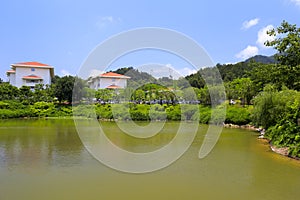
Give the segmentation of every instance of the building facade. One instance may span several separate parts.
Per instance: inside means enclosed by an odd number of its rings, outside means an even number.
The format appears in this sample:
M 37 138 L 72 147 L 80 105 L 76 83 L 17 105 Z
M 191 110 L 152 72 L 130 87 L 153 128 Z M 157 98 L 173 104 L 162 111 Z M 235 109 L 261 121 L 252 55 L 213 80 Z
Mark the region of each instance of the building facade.
M 10 84 L 19 88 L 23 86 L 28 86 L 32 89 L 34 88 L 36 84 L 40 84 L 49 85 L 51 84 L 51 80 L 54 76 L 54 69 L 52 66 L 45 64 L 37 62 L 25 62 L 21 63 L 11 64 L 11 69 L 6 72 Z
M 108 73 L 101 74 L 98 76 L 92 78 L 88 81 L 89 87 L 96 90 L 101 89 L 113 89 L 126 88 L 127 86 L 127 81 L 130 77 L 123 75 L 111 72 L 106 72 Z

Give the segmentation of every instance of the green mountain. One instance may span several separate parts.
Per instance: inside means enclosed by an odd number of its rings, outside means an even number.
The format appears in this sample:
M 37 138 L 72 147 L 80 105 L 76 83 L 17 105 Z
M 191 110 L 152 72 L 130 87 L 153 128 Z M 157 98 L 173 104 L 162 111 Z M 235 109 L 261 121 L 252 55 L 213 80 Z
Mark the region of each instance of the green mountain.
M 243 62 L 245 62 L 248 63 L 252 61 L 259 62 L 257 63 L 269 64 L 273 64 L 278 62 L 275 59 L 274 55 L 272 56 L 257 55 L 255 56 L 254 56 L 250 58 L 249 58 Z
M 156 82 L 156 79 L 151 75 L 145 72 L 140 72 L 139 70 L 135 69 L 132 67 L 122 67 L 124 68 L 120 68 L 112 72 L 124 75 L 131 77 L 128 81 L 128 84 L 134 83 L 132 84 L 140 83 L 138 84 L 148 83 L 152 83 Z
M 191 86 L 200 88 L 204 86 L 205 83 L 201 75 L 202 74 L 211 74 L 212 78 L 212 80 L 215 75 L 216 77 L 215 71 L 217 70 L 211 70 L 216 68 L 217 67 L 224 82 L 232 81 L 237 78 L 240 78 L 248 76 L 248 74 L 253 68 L 257 66 L 252 62 L 266 64 L 271 64 L 276 63 L 274 56 L 255 55 L 257 56 L 255 56 L 250 58 L 244 61 L 233 64 L 217 64 L 215 67 L 211 68 L 206 68 L 200 69 L 197 73 L 189 75 L 185 77 L 189 82 Z

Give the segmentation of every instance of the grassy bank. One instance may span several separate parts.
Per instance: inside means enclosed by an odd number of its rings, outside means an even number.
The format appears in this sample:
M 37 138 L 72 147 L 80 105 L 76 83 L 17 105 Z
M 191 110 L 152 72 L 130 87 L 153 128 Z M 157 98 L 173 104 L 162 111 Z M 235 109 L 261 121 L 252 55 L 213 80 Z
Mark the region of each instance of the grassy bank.
M 72 107 L 71 105 L 58 104 L 43 102 L 37 102 L 32 105 L 24 105 L 24 104 L 12 101 L 0 101 L 0 119 L 17 118 L 24 118 L 37 117 L 41 118 L 48 117 L 70 117 L 74 115 L 81 117 L 96 117 L 100 119 L 110 120 L 114 119 L 119 120 L 126 120 L 130 119 L 138 121 L 159 120 L 171 120 L 175 121 L 186 120 L 197 120 L 201 123 L 206 124 L 211 120 L 214 122 L 218 122 L 220 116 L 214 114 L 214 119 L 211 119 L 211 114 L 212 110 L 209 106 L 199 105 L 194 105 L 178 104 L 174 105 L 166 104 L 161 105 L 157 104 L 150 105 L 144 104 L 135 104 L 131 103 L 125 104 L 108 104 L 80 105 Z M 225 123 L 230 123 L 240 125 L 251 123 L 251 111 L 252 107 L 232 106 L 227 106 L 226 111 L 226 118 Z

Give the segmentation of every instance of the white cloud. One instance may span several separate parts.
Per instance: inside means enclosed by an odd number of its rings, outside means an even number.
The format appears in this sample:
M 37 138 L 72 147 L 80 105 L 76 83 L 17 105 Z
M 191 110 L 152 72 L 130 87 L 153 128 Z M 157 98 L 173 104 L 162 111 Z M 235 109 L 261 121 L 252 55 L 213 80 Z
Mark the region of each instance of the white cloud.
M 300 0 L 290 0 L 290 2 L 295 4 L 295 5 L 300 7 Z
M 267 34 L 267 30 L 268 31 L 272 29 L 274 29 L 273 25 L 269 25 L 265 27 L 264 27 L 258 31 L 258 37 L 256 43 L 262 48 L 270 48 L 266 46 L 263 44 L 267 41 L 271 41 L 275 39 L 275 36 L 270 36 Z
M 253 26 L 257 25 L 259 21 L 259 18 L 254 18 L 256 19 L 252 19 L 248 21 L 244 21 L 242 25 L 242 29 L 248 29 Z
M 183 76 L 191 75 L 192 74 L 197 73 L 197 70 L 196 69 L 192 69 L 188 67 L 183 67 L 185 68 L 179 69 L 177 70 L 180 75 Z
M 187 67 L 179 68 L 178 67 L 176 68 L 171 64 L 167 64 L 165 65 L 169 72 L 171 76 L 175 79 L 177 79 L 181 77 L 185 77 L 186 76 L 197 72 L 197 70 L 196 69 Z
M 112 16 L 104 16 L 97 20 L 96 25 L 96 26 L 98 29 L 102 29 L 111 24 L 115 24 L 121 22 L 121 18 L 117 17 L 119 18 L 116 18 Z
M 246 48 L 237 54 L 236 55 L 237 58 L 245 59 L 249 58 L 258 54 L 258 48 L 255 46 L 248 45 Z
M 169 63 L 167 64 L 159 64 L 152 63 L 148 64 L 141 65 L 135 69 L 137 69 L 140 71 L 149 73 L 150 74 L 154 77 L 156 78 L 167 77 L 172 77 L 173 79 L 177 79 L 197 72 L 197 70 L 191 67 L 187 67 L 179 68 L 181 67 L 176 67 Z
M 90 71 L 89 77 L 94 77 L 99 75 L 105 72 L 100 70 L 94 69 Z
M 67 76 L 72 75 L 70 72 L 64 69 L 63 69 L 59 72 L 61 72 L 62 76 Z

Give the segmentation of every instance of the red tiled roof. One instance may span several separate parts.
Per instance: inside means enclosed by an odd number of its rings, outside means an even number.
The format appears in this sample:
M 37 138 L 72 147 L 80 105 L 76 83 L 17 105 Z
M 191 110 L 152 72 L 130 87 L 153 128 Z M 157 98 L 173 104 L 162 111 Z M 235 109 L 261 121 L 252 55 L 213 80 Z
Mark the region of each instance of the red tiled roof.
M 27 75 L 29 76 L 24 76 L 21 78 L 25 79 L 38 80 L 44 79 L 42 77 L 34 75 Z
M 33 62 L 35 61 L 31 62 L 26 62 L 16 63 L 11 65 L 12 69 L 15 69 L 15 67 L 31 67 L 42 68 L 51 69 L 49 70 L 53 69 L 53 66 L 52 66 L 45 64 L 37 62 Z
M 49 65 L 38 62 L 32 61 L 30 62 L 24 62 L 13 64 L 15 65 L 19 65 L 34 66 L 48 66 L 49 68 Z
M 118 89 L 122 87 L 115 85 L 111 85 L 105 88 L 110 89 Z
M 106 72 L 108 73 L 100 74 L 100 77 L 109 77 L 124 78 L 130 78 L 130 77 L 120 74 L 112 72 Z

